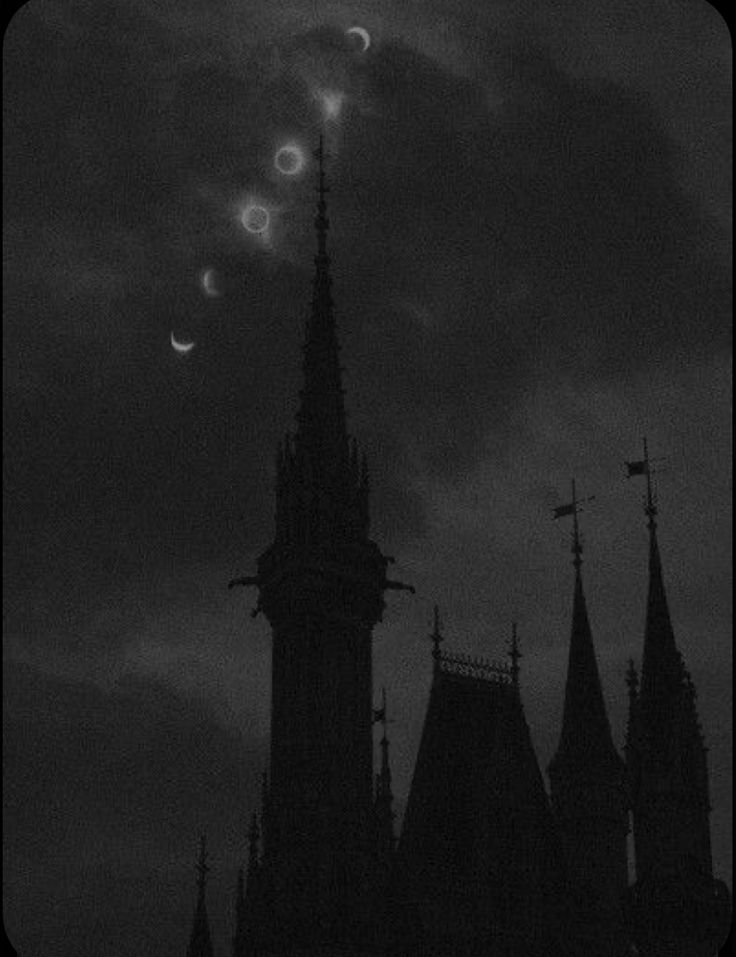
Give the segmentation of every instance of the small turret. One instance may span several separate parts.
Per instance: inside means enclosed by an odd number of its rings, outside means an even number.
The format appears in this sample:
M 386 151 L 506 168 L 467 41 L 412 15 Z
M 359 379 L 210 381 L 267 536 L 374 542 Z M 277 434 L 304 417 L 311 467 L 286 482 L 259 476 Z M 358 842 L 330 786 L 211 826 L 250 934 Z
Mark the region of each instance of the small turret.
M 187 951 L 187 957 L 213 957 L 213 952 L 205 899 L 206 885 L 206 876 L 209 869 L 206 863 L 206 851 L 205 838 L 203 835 L 200 840 L 200 853 L 197 868 L 197 901 L 189 945 Z
M 262 924 L 263 894 L 261 862 L 259 858 L 259 840 L 260 834 L 256 814 L 253 813 L 248 833 L 248 863 L 245 875 L 241 866 L 238 871 L 236 891 L 236 908 L 235 933 L 233 939 L 233 957 L 252 957 L 258 950 L 259 935 Z
M 374 719 L 380 722 L 382 727 L 382 733 L 380 741 L 381 757 L 380 771 L 376 774 L 375 786 L 376 848 L 380 860 L 385 864 L 389 864 L 395 848 L 395 844 L 392 783 L 389 759 L 389 743 L 387 735 L 387 726 L 389 722 L 387 714 L 386 692 L 384 687 L 382 691 L 382 706 L 374 714 Z

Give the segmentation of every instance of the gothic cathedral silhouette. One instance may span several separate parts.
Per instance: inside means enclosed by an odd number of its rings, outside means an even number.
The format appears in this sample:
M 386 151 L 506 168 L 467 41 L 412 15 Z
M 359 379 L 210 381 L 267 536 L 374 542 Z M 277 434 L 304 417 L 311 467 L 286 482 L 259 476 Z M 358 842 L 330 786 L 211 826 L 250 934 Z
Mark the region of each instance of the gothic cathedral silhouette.
M 729 929 L 730 891 L 712 874 L 706 749 L 698 720 L 693 682 L 677 649 L 664 589 L 647 452 L 628 472 L 646 477 L 650 544 L 648 601 L 640 683 L 632 661 L 627 678 L 630 706 L 624 760 L 615 749 L 606 711 L 584 592 L 576 491 L 555 517 L 573 516 L 574 581 L 570 643 L 562 727 L 557 750 L 549 766 L 549 797 L 533 746 L 522 702 L 518 639 L 513 627 L 507 663 L 489 662 L 445 652 L 437 608 L 432 636 L 434 669 L 427 711 L 401 835 L 394 833 L 386 696 L 376 712 L 372 679 L 372 629 L 381 620 L 386 590 L 414 589 L 387 577 L 390 560 L 369 537 L 369 481 L 367 464 L 347 430 L 330 275 L 324 155 L 321 139 L 318 158 L 317 246 L 311 308 L 303 351 L 303 383 L 295 433 L 287 435 L 278 450 L 275 539 L 258 559 L 256 575 L 234 579 L 229 585 L 255 586 L 273 634 L 270 769 L 263 782 L 261 814 L 251 817 L 248 870 L 238 875 L 232 957 L 577 957 L 713 957 Z M 204 844 L 198 867 L 197 905 L 187 957 L 212 957 L 206 906 Z M 632 819 L 636 880 L 629 886 L 626 838 Z M 374 777 L 373 722 L 382 722 L 380 771 Z

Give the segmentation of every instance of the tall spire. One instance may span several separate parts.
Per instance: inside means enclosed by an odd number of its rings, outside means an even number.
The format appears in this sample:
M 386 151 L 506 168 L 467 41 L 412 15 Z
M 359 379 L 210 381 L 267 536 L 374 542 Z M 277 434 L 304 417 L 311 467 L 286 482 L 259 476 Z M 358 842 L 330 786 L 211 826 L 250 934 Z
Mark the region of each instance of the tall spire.
M 317 212 L 314 220 L 317 236 L 317 253 L 314 259 L 315 267 L 311 313 L 308 323 L 304 349 L 304 386 L 301 393 L 301 403 L 297 416 L 298 423 L 296 437 L 297 453 L 305 457 L 315 485 L 332 484 L 336 472 L 347 471 L 349 455 L 338 345 L 331 288 L 330 261 L 327 251 L 327 234 L 329 227 L 326 198 L 329 188 L 326 184 L 323 138 L 320 134 L 319 148 L 313 154 L 318 161 Z
M 209 869 L 206 863 L 206 847 L 204 834 L 200 839 L 200 853 L 197 868 L 197 884 L 198 892 L 197 901 L 189 945 L 187 951 L 187 957 L 213 957 L 213 952 L 205 900 L 206 876 Z
M 572 548 L 575 571 L 571 632 L 562 726 L 559 746 L 550 766 L 551 775 L 563 767 L 572 770 L 586 770 L 602 764 L 620 766 L 620 760 L 614 747 L 604 701 L 581 575 L 582 551 L 578 518 L 581 503 L 576 497 L 575 479 L 572 479 L 572 503 L 554 509 L 554 518 L 573 515 L 573 537 Z
M 676 705 L 684 677 L 682 660 L 677 649 L 664 584 L 657 532 L 657 509 L 652 482 L 652 471 L 646 437 L 643 441 L 644 456 L 642 460 L 626 462 L 628 477 L 644 475 L 646 479 L 646 496 L 644 509 L 649 533 L 648 591 L 640 695 L 643 720 L 648 724 L 653 721 L 657 724 L 667 716 Z
M 664 585 L 657 533 L 657 509 L 652 487 L 652 469 L 645 438 L 643 460 L 626 462 L 628 476 L 646 476 L 645 512 L 649 534 L 649 575 L 643 655 L 640 683 L 631 662 L 628 679 L 630 698 L 627 756 L 632 807 L 636 874 L 631 910 L 634 938 L 642 950 L 655 952 L 711 954 L 724 938 L 730 918 L 730 898 L 723 884 L 713 880 L 709 816 L 710 808 L 706 749 L 697 713 L 694 685 L 677 648 Z M 671 874 L 678 874 L 677 903 L 671 902 Z

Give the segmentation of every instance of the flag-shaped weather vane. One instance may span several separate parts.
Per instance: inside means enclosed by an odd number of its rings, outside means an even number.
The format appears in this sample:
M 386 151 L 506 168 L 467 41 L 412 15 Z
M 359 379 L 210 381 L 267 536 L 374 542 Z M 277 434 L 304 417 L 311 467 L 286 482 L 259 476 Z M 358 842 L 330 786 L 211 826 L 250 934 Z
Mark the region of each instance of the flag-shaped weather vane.
M 574 555 L 574 565 L 578 570 L 582 562 L 581 555 L 583 550 L 580 537 L 578 515 L 584 504 L 593 501 L 595 497 L 593 496 L 583 499 L 578 499 L 576 495 L 576 485 L 574 477 L 571 481 L 572 491 L 572 498 L 570 503 L 556 507 L 553 511 L 553 520 L 572 515 L 573 519 L 573 532 L 572 551 Z
M 644 455 L 643 459 L 634 461 L 625 461 L 625 465 L 627 470 L 627 478 L 638 476 L 646 476 L 646 489 L 645 512 L 647 516 L 650 527 L 655 527 L 655 518 L 657 513 L 656 498 L 654 493 L 652 479 L 653 471 L 648 451 L 647 438 L 643 437 L 643 447 Z

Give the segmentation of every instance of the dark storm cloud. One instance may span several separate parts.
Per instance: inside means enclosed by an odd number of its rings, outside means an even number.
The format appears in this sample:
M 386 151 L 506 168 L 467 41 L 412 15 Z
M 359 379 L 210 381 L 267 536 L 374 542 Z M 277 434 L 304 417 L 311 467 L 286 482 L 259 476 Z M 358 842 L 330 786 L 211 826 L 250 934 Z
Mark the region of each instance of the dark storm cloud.
M 88 683 L 64 681 L 22 664 L 6 664 L 4 671 L 3 731 L 5 920 L 12 941 L 21 927 L 28 953 L 66 953 L 64 941 L 74 921 L 87 924 L 81 913 L 90 907 L 97 916 L 97 944 L 106 953 L 116 953 L 105 944 L 103 925 L 112 920 L 110 947 L 116 947 L 130 933 L 115 927 L 114 913 L 122 908 L 122 926 L 136 913 L 146 933 L 174 937 L 172 916 L 184 919 L 181 890 L 189 880 L 189 850 L 199 832 L 206 830 L 221 875 L 231 875 L 245 851 L 246 803 L 256 801 L 258 777 L 265 758 L 262 743 L 224 730 L 204 701 L 180 696 L 156 681 L 132 676 L 122 679 L 109 694 Z M 159 883 L 160 929 L 153 911 L 147 912 L 146 898 Z M 83 870 L 67 866 L 73 857 L 83 862 Z M 177 893 L 165 902 L 174 885 Z
M 399 438 L 415 433 L 422 453 L 436 464 L 461 471 L 475 456 L 494 419 L 517 403 L 536 376 L 555 377 L 584 364 L 587 376 L 618 376 L 670 352 L 704 354 L 727 341 L 729 292 L 724 239 L 696 210 L 677 184 L 671 160 L 673 146 L 645 101 L 608 83 L 572 81 L 537 47 L 517 46 L 495 111 L 489 110 L 484 90 L 467 80 L 457 80 L 418 52 L 387 41 L 369 64 L 356 66 L 364 114 L 339 150 L 333 168 L 336 295 L 345 305 L 342 326 L 354 402 L 379 409 L 374 426 Z M 263 182 L 263 163 L 276 127 L 293 125 L 310 112 L 306 94 L 287 65 L 338 53 L 344 38 L 330 30 L 312 31 L 285 48 L 283 73 L 264 83 L 257 63 L 244 63 L 237 77 L 228 65 L 181 65 L 168 101 L 150 95 L 145 71 L 134 73 L 128 54 L 133 36 L 148 35 L 149 23 L 123 8 L 92 21 L 85 35 L 85 53 L 43 57 L 65 63 L 55 84 L 57 122 L 45 114 L 28 128 L 51 127 L 49 143 L 27 143 L 22 164 L 52 178 L 40 192 L 36 175 L 12 193 L 20 209 L 27 196 L 55 196 L 55 205 L 37 209 L 38 218 L 71 229 L 76 217 L 98 223 L 94 253 L 79 247 L 77 269 L 105 282 L 105 270 L 125 268 L 138 288 L 111 291 L 108 311 L 90 294 L 59 304 L 53 275 L 46 275 L 46 301 L 28 308 L 22 265 L 13 257 L 11 271 L 26 307 L 18 340 L 54 365 L 65 357 L 50 329 L 68 326 L 119 330 L 127 375 L 99 386 L 112 395 L 109 428 L 122 461 L 142 438 L 136 459 L 150 463 L 140 485 L 149 488 L 172 454 L 167 445 L 180 420 L 179 383 L 161 382 L 160 354 L 150 348 L 172 323 L 192 337 L 202 336 L 195 448 L 207 433 L 211 461 L 222 461 L 229 404 L 238 390 L 242 409 L 268 414 L 271 432 L 286 420 L 275 400 L 263 409 L 258 369 L 276 371 L 289 365 L 269 347 L 287 336 L 296 350 L 307 288 L 304 264 L 275 274 L 244 251 L 233 254 L 234 236 L 218 240 L 214 220 L 227 218 L 202 200 L 201 189 Z M 206 256 L 242 278 L 228 302 L 206 311 L 194 279 Z M 123 225 L 139 238 L 138 270 L 116 254 L 108 232 Z M 184 482 L 168 492 L 182 518 L 194 514 Z M 90 349 L 87 365 L 114 368 L 122 356 L 115 345 L 105 357 Z M 157 449 L 149 448 L 135 411 L 151 417 Z M 216 499 L 233 487 L 228 474 L 212 486 L 208 522 Z M 66 382 L 70 408 L 86 405 L 77 383 Z M 309 229 L 308 205 L 303 201 L 297 239 Z M 244 325 L 254 337 L 233 362 Z M 28 102 L 48 104 L 38 90 L 24 93 Z M 75 348 L 68 363 L 85 365 L 82 347 Z M 67 185 L 52 179 L 60 171 L 77 173 Z M 147 40 L 154 61 L 166 50 Z M 71 264 L 69 282 L 85 289 Z M 22 135 L 10 139 L 19 152 Z M 31 338 L 41 325 L 41 343 Z
M 222 861 L 243 836 L 232 823 L 254 794 L 267 698 L 268 629 L 247 617 L 251 596 L 223 590 L 232 574 L 247 573 L 272 534 L 273 449 L 295 413 L 312 268 L 314 176 L 285 184 L 272 174 L 273 149 L 285 136 L 314 144 L 320 119 L 315 89 L 332 82 L 347 93 L 343 117 L 329 138 L 330 242 L 350 426 L 370 454 L 374 534 L 422 596 L 391 598 L 376 657 L 397 699 L 397 781 L 409 778 L 426 694 L 418 664 L 433 597 L 448 610 L 452 644 L 496 655 L 506 632 L 495 623 L 525 614 L 525 678 L 543 752 L 551 746 L 551 715 L 560 702 L 569 606 L 565 535 L 539 529 L 573 469 L 594 492 L 604 492 L 635 434 L 654 428 L 665 451 L 687 438 L 689 472 L 671 497 L 672 513 L 686 516 L 670 539 L 668 555 L 684 556 L 698 536 L 708 539 L 717 571 L 669 574 L 692 608 L 715 609 L 707 650 L 729 648 L 723 625 L 725 548 L 714 510 L 728 511 L 723 453 L 730 318 L 729 243 L 721 228 L 722 182 L 709 174 L 727 151 L 711 105 L 724 97 L 723 70 L 702 67 L 682 29 L 666 54 L 683 67 L 674 86 L 650 51 L 651 23 L 567 4 L 518 9 L 431 4 L 444 31 L 409 4 L 373 25 L 378 10 L 332 6 L 324 15 L 238 3 L 32 3 L 13 20 L 5 44 L 5 532 L 6 636 L 11 653 L 69 675 L 92 676 L 106 691 L 18 666 L 10 675 L 8 740 L 10 823 L 18 882 L 43 887 L 26 909 L 36 915 L 73 879 L 80 893 L 38 937 L 40 954 L 84 932 L 88 953 L 109 952 L 101 926 L 143 951 L 162 953 L 189 919 L 187 864 L 202 818 L 221 829 Z M 610 565 L 587 577 L 609 687 L 619 687 L 620 662 L 639 649 L 644 560 L 614 549 L 623 533 L 599 518 L 591 552 Z M 273 250 L 250 244 L 237 223 L 237 205 L 251 193 L 279 208 Z M 353 16 L 375 35 L 369 56 L 359 57 L 341 32 Z M 147 811 L 156 833 L 143 861 L 124 848 Z M 214 267 L 223 296 L 208 300 L 197 285 L 204 266 Z M 197 342 L 184 362 L 168 347 L 170 330 Z M 678 617 L 694 655 L 703 616 Z M 94 932 L 85 911 L 90 880 L 99 881 Z M 606 522 L 622 524 L 619 499 L 608 497 Z M 179 862 L 168 878 L 154 869 L 167 854 Z M 70 842 L 87 816 L 84 856 Z M 711 706 L 705 729 L 728 721 Z M 713 702 L 729 696 L 721 674 Z M 219 706 L 240 702 L 236 721 Z M 243 744 L 221 725 L 246 730 Z M 52 863 L 40 836 L 59 850 Z M 223 910 L 216 933 L 231 926 Z

